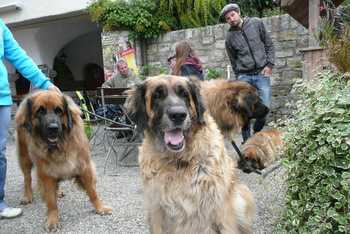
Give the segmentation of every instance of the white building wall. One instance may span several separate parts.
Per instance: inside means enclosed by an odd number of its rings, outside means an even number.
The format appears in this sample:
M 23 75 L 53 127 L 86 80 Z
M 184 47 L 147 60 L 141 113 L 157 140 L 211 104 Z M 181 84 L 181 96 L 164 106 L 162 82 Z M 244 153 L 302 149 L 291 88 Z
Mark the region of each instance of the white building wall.
M 90 0 L 0 0 L 0 17 L 10 29 L 19 44 L 33 60 L 37 65 L 46 64 L 52 69 L 55 57 L 59 55 L 64 47 L 64 53 L 68 56 L 66 64 L 70 69 L 73 74 L 75 81 L 85 80 L 83 68 L 86 64 L 91 63 L 97 64 L 103 68 L 101 37 L 102 28 L 98 26 L 96 22 L 91 22 L 91 16 L 83 11 L 91 2 Z M 1 6 L 7 5 L 14 3 L 19 3 L 22 9 L 5 12 L 1 12 Z M 16 79 L 15 68 L 5 61 L 11 83 Z
M 55 19 L 57 16 L 65 14 L 76 14 L 76 12 L 82 13 L 82 10 L 91 3 L 89 0 L 0 0 L 0 7 L 6 5 L 10 4 L 17 3 L 21 4 L 21 9 L 2 13 L 0 16 L 5 23 L 10 24 L 26 21 L 40 21 L 40 19 L 47 18 Z

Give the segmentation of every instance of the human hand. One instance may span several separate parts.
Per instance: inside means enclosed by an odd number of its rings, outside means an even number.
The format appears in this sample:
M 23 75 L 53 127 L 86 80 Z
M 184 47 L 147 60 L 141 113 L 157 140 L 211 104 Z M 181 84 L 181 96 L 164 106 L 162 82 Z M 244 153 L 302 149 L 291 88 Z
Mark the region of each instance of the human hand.
M 263 75 L 264 73 L 264 75 L 269 77 L 271 73 L 271 71 L 272 69 L 266 66 L 261 72 Z
M 54 91 L 61 93 L 60 89 L 56 86 L 55 85 L 51 85 L 46 89 Z

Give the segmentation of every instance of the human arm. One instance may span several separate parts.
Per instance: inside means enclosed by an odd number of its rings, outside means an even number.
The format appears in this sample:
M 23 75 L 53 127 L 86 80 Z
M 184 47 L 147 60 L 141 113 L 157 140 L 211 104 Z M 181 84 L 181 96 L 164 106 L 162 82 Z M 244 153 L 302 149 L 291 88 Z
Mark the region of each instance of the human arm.
M 264 68 L 262 72 L 263 74 L 264 72 L 266 76 L 269 76 L 273 67 L 275 63 L 275 50 L 273 42 L 267 31 L 267 30 L 262 21 L 259 23 L 261 23 L 259 28 L 260 30 L 261 39 L 263 42 L 265 46 L 266 55 L 267 63 L 267 67 Z
M 227 38 L 226 39 L 226 43 L 225 41 L 226 46 L 226 50 L 231 64 L 232 70 L 236 73 L 237 73 L 236 68 L 237 53 L 236 52 L 232 46 L 230 44 Z
M 270 76 L 271 74 L 272 68 L 271 68 L 267 66 L 260 72 L 263 74 L 265 75 L 263 76 Z
M 116 74 L 112 76 L 108 79 L 108 80 L 103 83 L 102 86 L 104 88 L 110 88 L 115 87 L 113 85 L 113 81 L 115 78 Z
M 59 91 L 59 89 L 51 83 L 49 78 L 45 77 L 45 76 L 34 62 L 18 44 L 14 38 L 12 34 L 5 24 L 0 20 L 0 26 L 3 32 L 2 32 L 4 52 L 4 58 L 22 74 L 26 78 L 33 83 L 36 87 L 48 90 L 49 86 L 54 86 L 49 88 L 53 90 Z

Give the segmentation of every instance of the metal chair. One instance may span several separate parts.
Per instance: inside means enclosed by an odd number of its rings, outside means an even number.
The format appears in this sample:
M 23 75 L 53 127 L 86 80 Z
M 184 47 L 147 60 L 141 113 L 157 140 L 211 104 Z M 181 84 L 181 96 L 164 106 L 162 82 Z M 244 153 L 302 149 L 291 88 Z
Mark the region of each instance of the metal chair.
M 99 133 L 100 128 L 102 121 L 103 120 L 97 116 L 99 115 L 94 115 L 94 110 L 89 109 L 87 105 L 87 103 L 84 96 L 83 95 L 83 91 L 64 91 L 62 93 L 72 98 L 74 102 L 78 105 L 83 112 L 83 116 L 82 116 L 84 123 L 85 127 L 85 131 L 90 142 L 93 142 L 93 145 L 90 146 L 93 147 L 96 145 L 96 139 L 99 139 L 101 143 L 104 147 L 105 152 L 106 152 L 106 148 L 104 142 Z
M 106 115 L 106 112 L 103 112 L 104 116 L 104 121 L 105 137 L 109 145 L 109 149 L 105 159 L 104 174 L 106 174 L 106 167 L 110 156 L 113 151 L 116 156 L 116 163 L 120 162 L 124 159 L 134 150 L 142 143 L 142 135 L 138 134 L 136 130 L 136 125 L 130 121 L 127 121 L 128 117 L 123 106 L 127 97 L 124 93 L 128 88 L 107 88 L 97 87 L 97 100 L 104 106 L 111 104 L 112 105 L 118 104 L 123 111 L 122 116 L 116 116 L 116 118 L 109 120 Z M 120 149 L 125 148 L 119 158 L 116 148 Z M 121 166 L 137 166 L 136 164 L 134 165 L 118 164 Z M 121 133 L 121 138 L 117 137 L 117 133 Z M 108 174 L 111 175 L 122 175 L 120 174 Z

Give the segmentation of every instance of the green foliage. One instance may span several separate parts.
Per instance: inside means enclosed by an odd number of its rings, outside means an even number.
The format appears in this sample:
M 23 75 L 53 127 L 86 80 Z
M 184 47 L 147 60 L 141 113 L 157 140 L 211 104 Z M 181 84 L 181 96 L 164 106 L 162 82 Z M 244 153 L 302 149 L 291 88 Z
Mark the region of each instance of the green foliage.
M 114 1 L 108 0 L 93 0 L 90 6 L 85 9 L 85 11 L 90 13 L 92 20 L 97 22 L 102 23 L 105 31 L 110 31 L 114 29 L 125 29 L 130 32 L 129 37 L 130 39 L 145 38 L 155 38 L 159 36 L 159 34 L 163 34 L 169 31 L 172 26 L 172 22 L 176 22 L 172 17 L 167 18 L 158 14 L 158 8 L 156 1 L 138 0 L 118 0 Z
M 217 70 L 213 68 L 208 68 L 208 73 L 206 75 L 206 80 L 214 79 L 216 78 L 223 77 L 223 73 L 222 72 Z
M 349 30 L 348 26 L 341 25 L 341 34 L 335 35 L 334 10 L 326 12 L 321 21 L 321 37 L 315 36 L 326 51 L 328 58 L 338 69 L 323 71 L 317 74 L 317 83 L 307 83 L 301 80 L 297 80 L 293 88 L 300 96 L 300 100 L 296 104 L 296 109 L 293 114 L 295 118 L 282 122 L 286 131 L 283 141 L 287 143 L 283 152 L 285 158 L 283 162 L 286 173 L 285 179 L 286 183 L 286 195 L 283 201 L 284 207 L 276 226 L 285 233 L 350 233 L 350 202 L 349 197 L 350 181 L 350 75 L 348 67 L 350 63 L 349 50 Z
M 331 7 L 327 6 L 325 8 L 321 7 L 320 9 L 321 11 L 320 24 L 320 34 L 314 37 L 319 41 L 320 45 L 325 49 L 326 55 L 328 59 L 340 72 L 344 73 L 350 70 L 350 27 L 349 22 L 346 22 L 344 15 L 340 12 Z
M 346 6 L 350 5 L 350 0 L 344 0 L 344 2 L 340 5 L 342 6 Z
M 219 23 L 220 17 L 220 13 L 222 9 L 226 4 L 226 0 L 164 0 L 160 0 L 160 11 L 162 15 L 172 16 L 178 19 L 178 28 L 184 29 L 212 25 Z
M 237 4 L 238 4 L 242 13 L 242 16 L 257 17 L 266 17 L 275 15 L 273 13 L 277 15 L 284 14 L 284 12 L 280 10 L 274 2 L 275 1 L 269 0 L 237 0 L 233 2 Z M 232 1 L 227 1 L 227 3 L 232 3 Z
M 271 8 L 263 9 L 262 17 L 270 17 L 279 15 L 283 15 L 286 14 L 282 9 L 281 11 L 280 7 L 277 7 L 275 8 Z
M 92 20 L 102 24 L 105 31 L 111 31 L 115 29 L 124 29 L 130 31 L 129 39 L 146 38 L 156 38 L 160 35 L 173 30 L 183 29 L 213 25 L 224 22 L 220 14 L 223 7 L 227 4 L 232 2 L 223 0 L 114 0 L 91 0 L 91 4 L 84 10 L 91 15 Z M 244 15 L 253 16 L 268 16 L 282 13 L 278 11 L 277 6 L 270 0 L 238 0 L 236 2 L 240 7 Z
M 350 204 L 349 200 L 350 176 L 349 170 L 350 165 L 350 90 L 349 73 L 343 74 L 337 71 L 324 71 L 318 74 L 319 79 L 317 83 L 306 83 L 301 80 L 297 80 L 293 90 L 300 94 L 300 101 L 296 102 L 295 118 L 283 122 L 286 132 L 283 141 L 287 143 L 284 149 L 284 167 L 287 172 L 285 178 L 287 187 L 284 201 L 284 207 L 278 222 L 278 228 L 288 233 L 350 233 Z
M 156 66 L 152 65 L 146 65 L 142 67 L 142 72 L 141 70 L 140 78 L 141 80 L 145 80 L 148 77 L 156 76 L 158 75 L 165 74 L 169 74 L 169 70 L 166 68 L 161 68 L 157 69 Z

